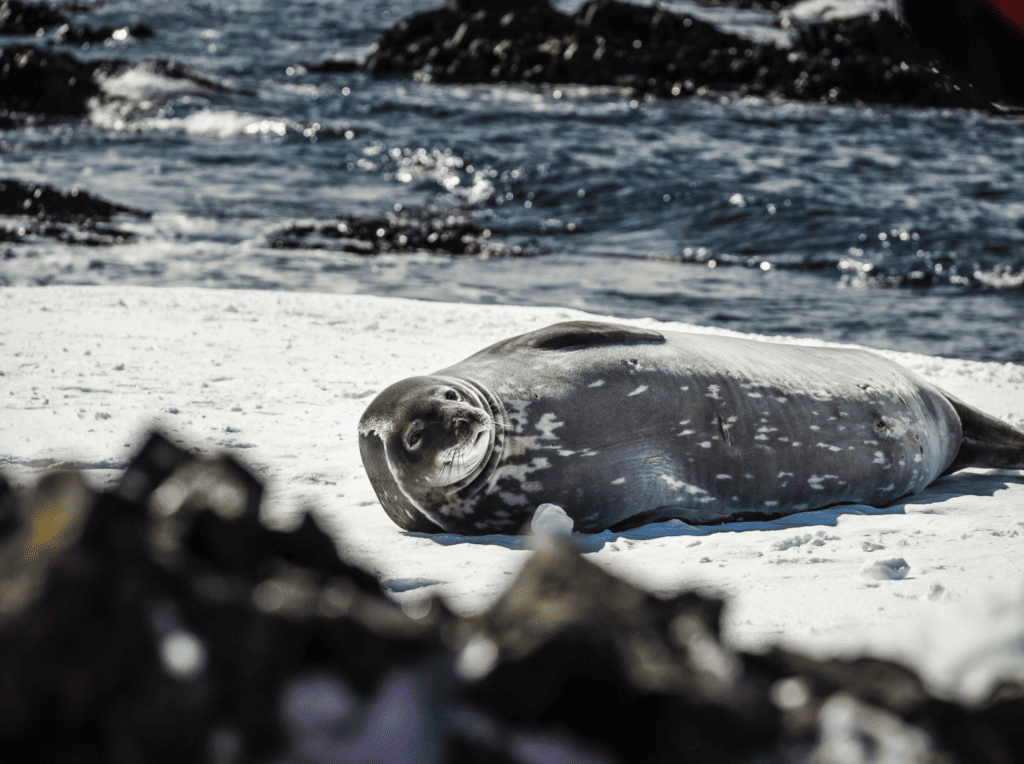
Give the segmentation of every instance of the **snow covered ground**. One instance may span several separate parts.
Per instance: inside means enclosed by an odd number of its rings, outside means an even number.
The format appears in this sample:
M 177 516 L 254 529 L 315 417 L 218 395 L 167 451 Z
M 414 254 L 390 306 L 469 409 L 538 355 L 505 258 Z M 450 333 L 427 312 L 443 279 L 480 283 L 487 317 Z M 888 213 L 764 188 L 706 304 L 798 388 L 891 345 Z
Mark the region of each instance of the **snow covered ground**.
M 479 538 L 406 534 L 391 523 L 378 504 L 360 463 L 355 425 L 372 396 L 397 379 L 442 368 L 499 339 L 562 320 L 592 316 L 573 310 L 431 303 L 363 296 L 187 288 L 49 287 L 0 289 L 0 472 L 21 485 L 54 468 L 81 468 L 99 488 L 111 484 L 152 425 L 179 442 L 207 453 L 229 452 L 252 468 L 269 486 L 264 516 L 272 524 L 288 525 L 303 504 L 317 505 L 347 556 L 375 572 L 399 601 L 413 608 L 424 595 L 441 594 L 460 613 L 480 611 L 513 579 L 530 552 L 526 539 L 506 536 Z M 922 671 L 935 691 L 968 699 L 982 696 L 997 677 L 1024 677 L 1024 474 L 1014 471 L 970 471 L 943 479 L 892 514 L 841 514 L 834 525 L 679 536 L 678 526 L 660 525 L 625 533 L 575 537 L 590 560 L 651 591 L 666 595 L 693 588 L 727 597 L 726 635 L 739 648 L 756 649 L 779 643 L 824 654 L 896 656 Z M 1024 367 L 876 351 L 893 358 L 962 399 L 1019 426 L 1024 426 Z M 717 330 L 645 320 L 614 319 L 642 326 L 726 334 Z

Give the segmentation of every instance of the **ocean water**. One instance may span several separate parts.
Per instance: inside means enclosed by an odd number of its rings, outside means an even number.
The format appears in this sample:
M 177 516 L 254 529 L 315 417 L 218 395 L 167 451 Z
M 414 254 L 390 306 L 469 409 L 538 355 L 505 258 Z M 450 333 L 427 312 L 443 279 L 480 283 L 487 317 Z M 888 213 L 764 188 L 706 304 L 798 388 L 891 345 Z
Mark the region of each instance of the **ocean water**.
M 1 244 L 0 276 L 6 284 L 147 284 L 369 293 L 430 299 L 533 305 L 564 305 L 620 316 L 651 316 L 769 334 L 803 335 L 945 356 L 1024 363 L 1024 117 L 955 110 L 778 103 L 722 96 L 668 101 L 633 99 L 626 90 L 568 87 L 442 86 L 348 74 L 310 74 L 302 65 L 335 58 L 362 60 L 383 32 L 404 16 L 441 5 L 440 0 L 214 0 L 174 3 L 151 0 L 111 0 L 73 18 L 83 26 L 149 25 L 153 39 L 88 47 L 57 47 L 82 59 L 119 58 L 140 64 L 103 84 L 108 97 L 88 117 L 0 132 L 0 176 L 87 192 L 154 213 L 150 219 L 115 221 L 138 238 L 126 244 L 82 247 L 45 239 Z M 465 213 L 507 243 L 547 254 L 531 258 L 455 258 L 424 254 L 366 256 L 327 249 L 273 249 L 267 236 L 291 224 L 327 223 L 340 213 L 381 217 L 394 209 L 425 208 L 434 214 Z M 728 28 L 773 36 L 764 14 L 718 8 L 707 12 Z M 184 64 L 223 90 L 169 77 L 143 62 L 163 59 Z M 0 37 L 0 45 L 26 43 L 26 38 Z

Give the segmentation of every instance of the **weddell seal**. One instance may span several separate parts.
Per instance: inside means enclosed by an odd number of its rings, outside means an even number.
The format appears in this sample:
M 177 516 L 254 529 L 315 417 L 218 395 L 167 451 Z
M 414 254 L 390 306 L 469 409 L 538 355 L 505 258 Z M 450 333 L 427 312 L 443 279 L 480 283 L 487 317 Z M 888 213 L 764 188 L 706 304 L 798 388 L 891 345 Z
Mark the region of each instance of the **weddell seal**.
M 405 530 L 477 535 L 518 532 L 543 502 L 561 506 L 581 532 L 598 532 L 676 518 L 703 525 L 751 515 L 776 516 L 843 503 L 882 505 L 920 490 L 945 473 L 968 467 L 1024 468 L 1024 433 L 957 400 L 892 361 L 863 350 L 788 345 L 719 336 L 657 331 L 604 323 L 573 320 L 501 341 L 446 369 L 391 384 L 372 401 L 359 422 L 361 459 L 386 514 Z

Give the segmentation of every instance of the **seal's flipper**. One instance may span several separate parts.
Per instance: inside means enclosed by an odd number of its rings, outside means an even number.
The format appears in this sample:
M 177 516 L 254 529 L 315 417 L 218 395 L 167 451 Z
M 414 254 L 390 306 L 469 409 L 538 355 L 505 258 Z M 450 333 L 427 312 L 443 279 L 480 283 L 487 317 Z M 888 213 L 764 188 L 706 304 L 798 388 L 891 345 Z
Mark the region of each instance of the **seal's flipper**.
M 667 342 L 665 336 L 657 331 L 609 323 L 585 321 L 568 321 L 554 324 L 544 328 L 515 337 L 493 346 L 487 350 L 498 348 L 508 350 L 524 347 L 540 350 L 566 350 L 599 345 L 658 344 Z
M 953 406 L 961 422 L 963 437 L 959 451 L 953 462 L 944 474 L 948 474 L 967 467 L 975 467 L 1001 469 L 1024 469 L 1024 431 L 979 410 L 943 391 L 943 394 Z

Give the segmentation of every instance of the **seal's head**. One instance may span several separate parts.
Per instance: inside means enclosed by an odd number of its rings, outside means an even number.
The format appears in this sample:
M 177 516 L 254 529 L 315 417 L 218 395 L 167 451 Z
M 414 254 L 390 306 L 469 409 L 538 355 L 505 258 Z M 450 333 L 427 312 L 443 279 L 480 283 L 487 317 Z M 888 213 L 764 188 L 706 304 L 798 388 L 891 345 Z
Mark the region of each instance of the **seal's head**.
M 500 438 L 493 398 L 481 386 L 461 379 L 433 376 L 408 378 L 387 388 L 375 398 L 361 418 L 359 427 L 361 456 L 372 485 L 385 510 L 398 525 L 407 530 L 436 532 L 446 528 L 446 517 L 460 518 L 467 510 L 463 503 L 467 490 L 486 470 Z

